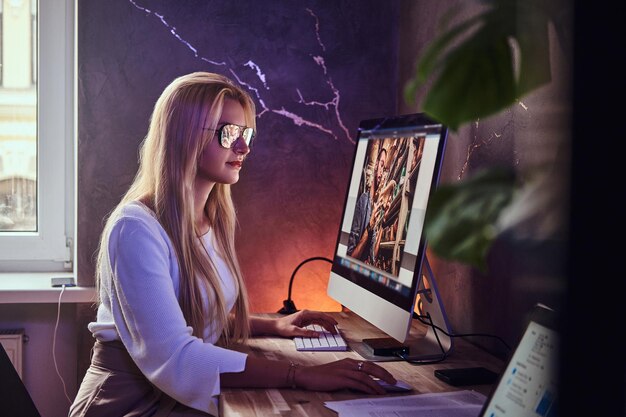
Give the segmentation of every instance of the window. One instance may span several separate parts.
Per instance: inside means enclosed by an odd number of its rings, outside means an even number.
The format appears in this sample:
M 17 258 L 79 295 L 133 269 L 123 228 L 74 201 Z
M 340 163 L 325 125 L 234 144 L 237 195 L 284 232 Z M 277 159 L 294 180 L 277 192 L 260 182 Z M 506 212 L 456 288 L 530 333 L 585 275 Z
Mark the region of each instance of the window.
M 71 245 L 74 228 L 73 169 L 74 129 L 74 6 L 72 0 L 0 0 L 0 271 L 58 271 L 71 269 Z

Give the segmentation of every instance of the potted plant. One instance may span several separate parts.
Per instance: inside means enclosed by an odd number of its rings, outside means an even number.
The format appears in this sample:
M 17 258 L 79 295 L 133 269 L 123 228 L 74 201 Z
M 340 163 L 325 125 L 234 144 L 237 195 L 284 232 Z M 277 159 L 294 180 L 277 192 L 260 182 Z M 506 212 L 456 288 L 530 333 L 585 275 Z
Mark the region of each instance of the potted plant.
M 465 124 L 499 113 L 517 102 L 522 97 L 551 81 L 551 75 L 549 27 L 552 26 L 566 57 L 571 57 L 571 36 L 572 6 L 568 0 L 482 0 L 479 12 L 449 27 L 431 42 L 419 58 L 415 74 L 405 87 L 405 102 L 415 105 L 415 97 L 419 89 L 428 89 L 422 104 L 425 113 L 456 131 Z M 430 203 L 425 225 L 430 247 L 434 253 L 445 259 L 463 262 L 485 271 L 487 266 L 486 257 L 493 242 L 501 232 L 528 214 L 528 206 L 523 204 L 521 196 L 537 191 L 536 183 L 530 181 L 520 182 L 513 172 L 499 168 L 489 168 L 481 171 L 469 179 L 453 184 L 444 184 L 437 189 Z

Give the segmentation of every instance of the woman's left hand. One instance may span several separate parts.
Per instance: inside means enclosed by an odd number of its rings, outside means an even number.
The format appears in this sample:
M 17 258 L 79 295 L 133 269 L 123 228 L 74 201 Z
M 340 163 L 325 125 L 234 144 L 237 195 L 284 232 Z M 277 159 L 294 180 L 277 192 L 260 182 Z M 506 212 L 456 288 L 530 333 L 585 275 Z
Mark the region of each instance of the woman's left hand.
M 337 321 L 331 316 L 325 313 L 321 312 L 305 310 L 300 311 L 275 320 L 275 333 L 280 336 L 287 337 L 303 336 L 304 337 L 317 337 L 319 336 L 318 332 L 307 329 L 304 327 L 313 324 L 317 324 L 334 334 L 336 331 L 335 326 L 337 325 Z

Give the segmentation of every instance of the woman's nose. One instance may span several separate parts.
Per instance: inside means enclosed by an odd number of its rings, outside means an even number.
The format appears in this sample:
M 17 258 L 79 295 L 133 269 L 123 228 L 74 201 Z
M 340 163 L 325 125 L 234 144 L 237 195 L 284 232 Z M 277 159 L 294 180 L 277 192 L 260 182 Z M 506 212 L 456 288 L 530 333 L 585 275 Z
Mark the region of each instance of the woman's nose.
M 249 153 L 250 152 L 250 148 L 246 143 L 246 142 L 243 137 L 240 136 L 236 141 L 234 145 L 233 146 L 234 151 L 238 154 L 242 154 L 244 155 Z

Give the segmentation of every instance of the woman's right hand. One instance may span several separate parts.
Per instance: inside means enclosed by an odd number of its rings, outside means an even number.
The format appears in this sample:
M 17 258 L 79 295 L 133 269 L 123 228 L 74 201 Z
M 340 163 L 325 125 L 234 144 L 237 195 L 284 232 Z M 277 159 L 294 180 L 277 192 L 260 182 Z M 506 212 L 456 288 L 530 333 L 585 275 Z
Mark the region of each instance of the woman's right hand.
M 334 391 L 344 389 L 348 389 L 357 390 L 369 394 L 385 394 L 386 392 L 377 382 L 372 379 L 374 377 L 379 378 L 391 384 L 396 384 L 395 378 L 385 369 L 373 362 L 354 360 L 348 358 L 320 365 L 303 367 L 296 368 L 294 379 L 296 386 L 309 390 L 318 391 Z

